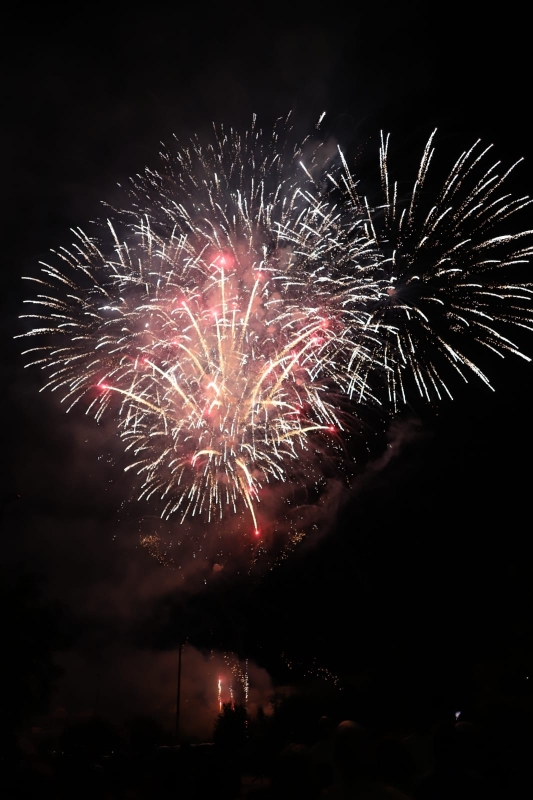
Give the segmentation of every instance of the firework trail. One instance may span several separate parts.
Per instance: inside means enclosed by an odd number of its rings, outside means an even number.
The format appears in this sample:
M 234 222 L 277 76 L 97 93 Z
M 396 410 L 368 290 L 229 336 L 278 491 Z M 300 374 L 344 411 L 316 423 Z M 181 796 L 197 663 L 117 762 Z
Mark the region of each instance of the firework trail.
M 532 255 L 531 230 L 509 233 L 497 226 L 532 203 L 529 197 L 514 198 L 501 187 L 519 162 L 502 171 L 500 162 L 487 162 L 492 147 L 483 147 L 479 140 L 457 159 L 440 190 L 435 193 L 427 190 L 429 168 L 434 156 L 434 131 L 425 147 L 415 182 L 400 198 L 398 184 L 391 179 L 389 169 L 389 138 L 382 135 L 380 153 L 382 200 L 376 207 L 365 202 L 368 217 L 367 232 L 383 256 L 381 267 L 384 272 L 383 292 L 380 301 L 372 312 L 372 325 L 377 324 L 382 338 L 389 396 L 395 407 L 407 401 L 412 388 L 427 400 L 452 395 L 449 383 L 451 377 L 459 375 L 466 383 L 469 370 L 492 388 L 488 377 L 476 362 L 483 348 L 503 357 L 508 351 L 530 361 L 506 332 L 515 327 L 532 330 L 531 287 L 520 282 L 519 269 Z
M 53 264 L 42 264 L 38 297 L 28 301 L 39 324 L 25 335 L 40 337 L 39 345 L 26 352 L 49 376 L 45 387 L 60 393 L 68 411 L 80 403 L 99 420 L 104 413 L 113 413 L 132 470 L 142 478 L 140 497 L 162 501 L 164 518 L 217 520 L 245 509 L 254 535 L 259 535 L 258 507 L 261 493 L 270 483 L 304 483 L 318 457 L 342 459 L 342 439 L 366 405 L 407 402 L 412 384 L 426 400 L 447 394 L 450 368 L 466 380 L 465 369 L 489 382 L 469 351 L 478 344 L 502 356 L 509 351 L 524 357 L 518 346 L 497 329 L 511 325 L 531 329 L 530 288 L 512 277 L 531 254 L 530 232 L 498 233 L 497 226 L 530 202 L 528 198 L 513 198 L 501 188 L 508 174 L 483 166 L 487 151 L 475 146 L 459 158 L 435 199 L 428 202 L 425 191 L 434 138 L 427 143 L 414 187 L 406 200 L 388 175 L 388 138 L 381 140 L 382 202 L 373 205 L 361 194 L 342 154 L 310 139 L 291 148 L 285 122 L 266 135 L 254 124 L 244 136 L 217 128 L 213 141 L 205 146 L 196 141 L 162 154 L 161 170 L 147 170 L 130 183 L 128 208 L 110 213 L 106 231 L 90 236 L 78 228 L 73 246 L 56 251 Z
M 244 670 L 238 658 L 232 654 L 224 653 L 224 660 L 232 676 L 241 687 L 244 701 L 244 707 L 248 710 L 249 690 L 249 681 L 248 658 L 245 659 Z M 230 678 L 229 688 L 231 704 L 235 706 L 233 687 Z

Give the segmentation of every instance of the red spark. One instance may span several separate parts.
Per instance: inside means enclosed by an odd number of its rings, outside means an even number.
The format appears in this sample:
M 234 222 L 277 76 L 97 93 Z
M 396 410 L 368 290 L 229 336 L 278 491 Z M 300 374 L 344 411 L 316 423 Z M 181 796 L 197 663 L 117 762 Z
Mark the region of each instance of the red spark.
M 234 262 L 234 258 L 231 253 L 229 253 L 226 251 L 222 251 L 215 254 L 212 260 L 211 265 L 216 267 L 221 270 L 225 270 L 229 269 L 233 266 Z

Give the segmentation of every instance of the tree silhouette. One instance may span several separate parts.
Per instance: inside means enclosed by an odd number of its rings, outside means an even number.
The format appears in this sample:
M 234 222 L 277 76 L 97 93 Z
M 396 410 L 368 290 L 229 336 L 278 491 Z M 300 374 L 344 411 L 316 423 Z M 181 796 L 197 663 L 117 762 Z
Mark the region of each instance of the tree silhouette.
M 247 736 L 247 725 L 248 719 L 245 707 L 241 705 L 232 706 L 232 703 L 225 703 L 220 714 L 216 718 L 213 737 L 215 744 L 225 747 L 237 748 L 245 743 Z

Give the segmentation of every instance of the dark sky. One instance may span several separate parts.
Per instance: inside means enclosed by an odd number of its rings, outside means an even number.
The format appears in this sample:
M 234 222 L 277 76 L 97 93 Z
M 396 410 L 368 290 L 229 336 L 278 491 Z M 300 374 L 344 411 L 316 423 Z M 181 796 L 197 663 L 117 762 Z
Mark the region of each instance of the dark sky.
M 385 459 L 387 437 L 380 432 L 373 457 L 326 537 L 263 577 L 229 574 L 185 583 L 175 571 L 163 569 L 138 547 L 138 521 L 121 517 L 118 506 L 129 493 L 120 469 L 108 455 L 114 451 L 112 432 L 78 413 L 66 418 L 56 397 L 38 393 L 42 376 L 24 369 L 15 335 L 24 329 L 18 318 L 27 289 L 20 277 L 34 272 L 51 247 L 69 242 L 69 228 L 97 216 L 101 199 L 114 199 L 117 183 L 156 160 L 160 141 L 207 131 L 213 121 L 244 127 L 255 111 L 265 126 L 292 108 L 297 125 L 305 132 L 326 109 L 325 130 L 355 152 L 375 150 L 379 128 L 389 129 L 410 160 L 437 124 L 440 146 L 452 157 L 479 136 L 493 142 L 505 163 L 527 157 L 513 188 L 525 194 L 533 184 L 533 155 L 529 133 L 531 68 L 527 24 L 520 3 L 501 5 L 498 15 L 463 16 L 463 6 L 355 3 L 352 13 L 336 5 L 288 12 L 283 5 L 223 5 L 213 13 L 207 5 L 185 12 L 155 5 L 94 14 L 91 7 L 72 6 L 71 16 L 49 11 L 17 11 L 7 23 L 3 87 L 3 289 L 1 294 L 4 367 L 3 452 L 6 469 L 2 554 L 9 569 L 25 569 L 43 576 L 46 595 L 65 604 L 74 641 L 59 703 L 72 717 L 92 704 L 73 689 L 84 674 L 109 674 L 109 693 L 126 673 L 134 651 L 158 663 L 159 648 L 174 647 L 180 624 L 196 648 L 233 651 L 256 662 L 277 680 L 285 680 L 282 651 L 306 666 L 314 661 L 342 675 L 364 665 L 442 670 L 447 664 L 510 652 L 524 645 L 530 628 L 531 599 L 527 555 L 530 530 L 531 366 L 517 359 L 490 365 L 496 393 L 474 384 L 437 409 L 412 408 L 388 435 L 396 450 Z M 150 711 L 150 699 L 138 703 Z

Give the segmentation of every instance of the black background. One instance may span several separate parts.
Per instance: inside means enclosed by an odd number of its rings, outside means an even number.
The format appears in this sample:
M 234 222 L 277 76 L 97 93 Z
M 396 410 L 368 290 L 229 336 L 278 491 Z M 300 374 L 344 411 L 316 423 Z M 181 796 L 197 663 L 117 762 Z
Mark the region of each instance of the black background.
M 323 127 L 363 160 L 375 157 L 380 128 L 393 132 L 393 150 L 404 154 L 408 178 L 432 127 L 438 126 L 437 146 L 448 163 L 479 136 L 495 144 L 496 156 L 508 164 L 525 155 L 512 187 L 524 195 L 533 184 L 529 97 L 531 76 L 528 25 L 522 5 L 511 2 L 490 13 L 468 14 L 463 6 L 417 4 L 315 5 L 292 11 L 280 5 L 223 5 L 118 7 L 72 6 L 69 12 L 20 6 L 6 21 L 3 75 L 2 206 L 3 464 L 6 468 L 2 555 L 9 569 L 37 572 L 46 580 L 45 594 L 67 606 L 74 649 L 124 635 L 154 648 L 174 645 L 180 624 L 196 646 L 238 650 L 284 680 L 282 650 L 306 666 L 314 659 L 341 675 L 369 667 L 395 673 L 411 669 L 439 676 L 478 660 L 508 658 L 529 650 L 531 637 L 530 538 L 531 366 L 512 357 L 489 366 L 496 392 L 474 383 L 437 409 L 407 409 L 414 433 L 387 465 L 363 479 L 327 537 L 262 578 L 227 574 L 187 596 L 173 585 L 173 573 L 148 562 L 134 531 L 115 536 L 117 500 L 124 488 L 114 466 L 98 456 L 109 451 L 109 433 L 78 413 L 74 420 L 65 417 L 56 397 L 38 393 L 42 376 L 24 369 L 15 335 L 25 329 L 18 317 L 29 288 L 20 277 L 33 273 L 50 248 L 70 241 L 68 229 L 100 214 L 99 200 L 113 198 L 116 184 L 156 160 L 160 141 L 206 132 L 213 121 L 246 127 L 255 111 L 265 127 L 292 108 L 297 125 L 306 132 L 324 109 L 328 113 Z M 136 597 L 136 574 L 165 583 L 164 597 Z M 106 594 L 111 583 L 121 587 L 116 599 Z

